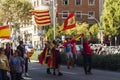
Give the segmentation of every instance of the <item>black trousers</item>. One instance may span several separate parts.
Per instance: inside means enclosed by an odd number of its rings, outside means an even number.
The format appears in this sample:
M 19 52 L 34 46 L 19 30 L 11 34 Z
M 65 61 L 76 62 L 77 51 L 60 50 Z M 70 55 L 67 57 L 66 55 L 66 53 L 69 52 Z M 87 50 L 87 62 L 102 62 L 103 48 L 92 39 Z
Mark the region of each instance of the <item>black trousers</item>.
M 29 72 L 28 71 L 28 58 L 25 58 L 25 73 Z
M 84 70 L 86 74 L 89 72 L 91 72 L 92 66 L 92 56 L 90 55 L 83 55 L 83 62 Z

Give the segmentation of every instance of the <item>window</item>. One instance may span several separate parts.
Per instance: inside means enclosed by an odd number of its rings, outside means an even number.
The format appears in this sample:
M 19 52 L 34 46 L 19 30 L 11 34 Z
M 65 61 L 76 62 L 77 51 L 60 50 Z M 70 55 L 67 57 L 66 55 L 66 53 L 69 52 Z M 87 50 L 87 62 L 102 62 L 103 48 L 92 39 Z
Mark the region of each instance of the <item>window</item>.
M 62 18 L 65 19 L 68 17 L 68 11 L 64 11 L 63 13 L 62 11 Z
M 68 5 L 68 0 L 63 0 L 63 5 Z
M 89 11 L 88 14 L 88 19 L 92 19 L 96 16 L 95 15 L 94 11 Z
M 82 5 L 82 0 L 76 0 L 75 3 L 77 5 Z
M 39 6 L 39 0 L 37 0 L 37 6 Z
M 95 4 L 95 0 L 89 0 L 88 4 L 89 2 L 89 5 L 94 5 Z
M 77 18 L 82 18 L 82 12 L 77 12 L 75 13 L 76 17 Z
M 36 1 L 34 1 L 34 7 L 36 7 Z

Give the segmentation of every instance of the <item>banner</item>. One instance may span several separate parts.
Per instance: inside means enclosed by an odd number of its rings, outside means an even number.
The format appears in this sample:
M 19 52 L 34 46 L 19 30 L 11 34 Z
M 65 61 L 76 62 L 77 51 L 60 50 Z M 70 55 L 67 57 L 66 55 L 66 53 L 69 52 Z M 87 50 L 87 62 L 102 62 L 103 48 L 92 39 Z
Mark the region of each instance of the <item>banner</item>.
M 34 14 L 35 21 L 38 26 L 46 26 L 51 24 L 50 13 L 49 15 L 49 10 L 35 10 L 31 12 Z

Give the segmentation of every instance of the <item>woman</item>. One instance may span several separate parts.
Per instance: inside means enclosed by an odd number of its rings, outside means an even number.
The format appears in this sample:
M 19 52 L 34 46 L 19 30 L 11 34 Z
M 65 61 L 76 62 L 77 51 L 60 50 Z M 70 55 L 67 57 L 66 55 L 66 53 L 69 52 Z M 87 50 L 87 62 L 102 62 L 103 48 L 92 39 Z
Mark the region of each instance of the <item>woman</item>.
M 58 74 L 58 76 L 64 75 L 60 72 L 60 68 L 61 60 L 60 51 L 57 43 L 54 39 L 53 42 L 54 47 L 52 49 L 53 61 L 53 65 L 52 63 L 53 69 L 53 75 L 56 75 L 55 71 L 57 68 Z
M 12 76 L 12 80 L 21 80 L 22 76 L 22 73 L 23 69 L 22 71 L 23 67 L 22 69 L 23 63 L 23 59 L 24 58 L 20 57 L 20 52 L 17 50 L 16 50 L 13 57 L 10 58 L 10 65 L 12 70 L 11 71 L 12 75 L 10 76 Z
M 6 54 L 5 56 L 5 52 L 3 48 L 0 48 L 0 80 L 8 80 L 8 76 L 11 76 L 10 75 L 9 73 L 10 71 L 8 60 Z M 8 75 L 8 74 L 9 74 L 9 75 Z

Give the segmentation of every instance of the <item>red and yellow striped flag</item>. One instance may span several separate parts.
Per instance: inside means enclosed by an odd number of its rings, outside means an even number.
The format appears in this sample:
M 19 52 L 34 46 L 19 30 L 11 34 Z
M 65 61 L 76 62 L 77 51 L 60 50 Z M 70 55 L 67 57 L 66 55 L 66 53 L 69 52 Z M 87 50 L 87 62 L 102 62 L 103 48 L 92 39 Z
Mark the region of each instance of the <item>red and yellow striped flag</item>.
M 39 26 L 43 26 L 50 25 L 51 24 L 50 13 L 49 15 L 49 10 L 35 10 L 33 11 L 32 11 L 34 15 L 36 24 Z
M 0 26 L 0 38 L 10 39 L 10 34 L 9 25 L 5 25 L 7 26 Z

